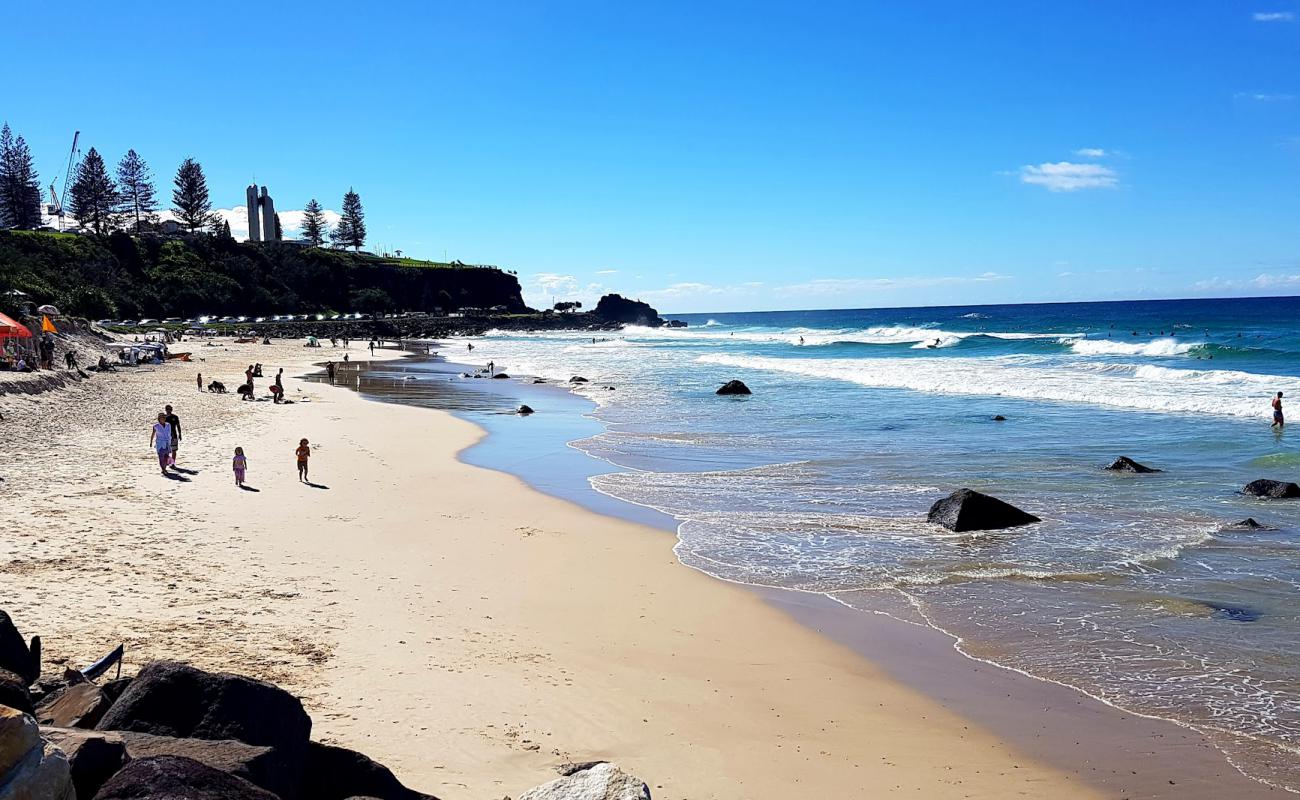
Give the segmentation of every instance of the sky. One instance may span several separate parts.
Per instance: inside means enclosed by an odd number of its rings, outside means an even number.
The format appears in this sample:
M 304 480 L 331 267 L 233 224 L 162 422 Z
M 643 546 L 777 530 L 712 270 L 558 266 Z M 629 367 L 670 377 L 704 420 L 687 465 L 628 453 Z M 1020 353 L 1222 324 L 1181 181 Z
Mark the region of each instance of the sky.
M 594 299 L 611 290 L 678 312 L 1300 294 L 1300 0 L 1145 2 L 654 2 L 280 2 L 238 6 L 72 1 L 14 4 L 4 10 L 6 63 L 28 65 L 2 79 L 0 114 L 32 146 L 42 184 L 61 183 L 74 129 L 112 165 L 130 147 L 149 162 L 167 199 L 176 166 L 189 155 L 204 166 L 215 205 L 229 210 L 239 236 L 245 185 L 267 184 L 292 234 L 294 215 L 313 196 L 334 211 L 350 186 L 363 198 L 372 250 L 496 265 L 516 271 L 530 304 Z

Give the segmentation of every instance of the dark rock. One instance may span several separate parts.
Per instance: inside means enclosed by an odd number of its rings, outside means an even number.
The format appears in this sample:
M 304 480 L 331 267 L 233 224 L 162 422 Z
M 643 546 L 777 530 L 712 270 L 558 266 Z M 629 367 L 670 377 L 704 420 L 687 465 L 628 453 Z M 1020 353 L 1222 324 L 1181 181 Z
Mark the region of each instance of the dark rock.
M 592 313 L 596 317 L 605 321 L 654 327 L 659 327 L 665 323 L 655 309 L 643 302 L 625 298 L 618 294 L 609 294 L 600 298 Z
M 277 768 L 287 775 L 300 775 L 311 728 L 311 721 L 298 699 L 289 693 L 268 683 L 232 674 L 206 672 L 178 662 L 154 661 L 144 667 L 99 723 L 97 729 L 147 733 L 160 736 L 217 740 L 232 739 L 249 744 L 272 747 Z
M 521 415 L 529 415 L 535 413 L 533 409 L 529 406 L 525 404 L 521 404 L 517 409 L 517 413 Z
M 339 747 L 313 742 L 309 744 L 300 796 L 314 800 L 342 800 L 353 797 L 372 797 L 381 800 L 437 800 L 434 796 L 420 793 L 403 786 L 391 771 L 362 754 Z
M 530 382 L 535 385 L 540 384 L 544 384 L 548 381 L 542 378 L 535 378 Z
M 689 324 L 685 321 L 679 320 L 670 320 L 666 322 L 666 326 L 670 328 L 687 328 Z
M 1103 469 L 1110 471 L 1147 474 L 1161 472 L 1161 470 L 1148 467 L 1133 460 L 1126 456 L 1120 456 Z
M 65 728 L 94 728 L 112 704 L 111 700 L 104 695 L 100 687 L 88 682 L 80 682 L 69 686 L 62 691 L 47 697 L 36 708 L 36 717 L 39 724 Z
M 53 727 L 41 727 L 41 734 L 48 741 L 64 752 L 70 765 L 72 782 L 79 798 L 93 798 L 104 783 L 121 769 L 129 759 L 120 733 Z
M 964 488 L 934 503 L 928 514 L 928 521 L 958 532 L 1001 529 L 1041 522 L 1039 518 L 998 499 L 966 488 Z
M 101 690 L 106 697 L 112 702 L 116 702 L 130 685 L 133 679 L 128 677 L 126 678 L 120 678 L 107 682 L 101 686 Z
M 1004 416 L 999 414 L 1000 415 L 996 415 L 991 419 L 994 421 L 1005 421 L 1008 419 Z
M 0 670 L 5 670 L 25 679 L 24 687 L 32 685 L 40 676 L 40 637 L 32 637 L 29 647 L 7 613 L 0 609 Z
M 26 679 L 7 670 L 0 669 L 0 706 L 8 707 L 29 714 L 34 713 L 34 708 L 28 688 Z
M 243 779 L 210 767 L 192 759 L 172 756 L 159 756 L 131 761 L 103 785 L 93 800 L 278 800 L 275 795 Z
M 731 380 L 726 383 L 716 391 L 716 395 L 749 395 L 753 393 L 746 384 L 739 380 Z
M 492 378 L 497 379 L 508 379 L 511 377 L 507 373 L 501 372 L 502 373 L 497 373 L 491 376 Z
M 282 797 L 295 796 L 299 783 L 298 776 L 279 771 L 275 751 L 271 747 L 247 744 L 233 739 L 219 740 L 168 737 L 134 732 L 118 732 L 124 743 L 127 756 L 132 760 L 160 756 L 176 756 L 192 759 L 213 768 L 241 778 Z
M 1293 482 L 1287 482 L 1265 479 L 1259 479 L 1249 483 L 1241 490 L 1243 494 L 1269 498 L 1295 498 L 1300 497 L 1300 486 Z
M 588 383 L 589 381 L 585 377 L 579 376 L 574 376 L 570 378 L 570 383 Z
M 1276 530 L 1276 528 L 1259 522 L 1253 518 L 1247 518 L 1238 522 L 1228 524 L 1224 528 L 1247 530 Z

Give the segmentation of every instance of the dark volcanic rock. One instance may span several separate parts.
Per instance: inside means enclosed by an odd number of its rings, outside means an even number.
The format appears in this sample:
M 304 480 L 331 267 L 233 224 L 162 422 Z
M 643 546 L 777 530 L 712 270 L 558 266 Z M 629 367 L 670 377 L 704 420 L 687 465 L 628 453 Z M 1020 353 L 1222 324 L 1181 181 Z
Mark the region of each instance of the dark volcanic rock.
M 589 381 L 585 377 L 579 376 L 574 376 L 570 378 L 570 383 L 588 383 Z
M 520 415 L 529 415 L 535 413 L 533 409 L 529 406 L 525 404 L 521 404 L 516 411 Z
M 0 609 L 0 670 L 5 670 L 14 674 L 25 680 L 24 687 L 29 686 L 40 677 L 40 637 L 32 637 L 30 647 L 21 635 L 7 613 Z
M 79 798 L 92 798 L 107 780 L 117 773 L 128 760 L 125 745 L 119 733 L 42 726 L 40 735 L 64 752 L 70 765 L 72 781 Z
M 41 724 L 65 728 L 94 728 L 112 704 L 112 700 L 105 695 L 101 688 L 90 682 L 72 684 L 62 691 L 45 698 L 36 708 L 37 721 Z
M 189 738 L 178 738 L 125 731 L 115 734 L 121 737 L 128 757 L 133 760 L 161 756 L 174 756 L 192 759 L 210 767 L 241 778 L 282 797 L 294 796 L 299 783 L 298 777 L 279 770 L 275 752 L 271 747 L 247 744 L 236 740 L 216 740 Z
M 132 761 L 105 783 L 93 800 L 278 800 L 275 795 L 247 781 L 187 758 L 171 756 L 159 756 Z
M 0 669 L 0 706 L 6 706 L 28 714 L 35 713 L 29 692 L 26 679 L 7 670 Z
M 1265 479 L 1259 479 L 1249 483 L 1241 490 L 1243 494 L 1269 498 L 1295 498 L 1300 497 L 1300 486 L 1293 482 L 1287 482 Z
M 1110 471 L 1136 473 L 1140 473 L 1144 474 L 1161 472 L 1161 470 L 1148 467 L 1137 462 L 1126 456 L 1120 456 L 1103 469 Z
M 625 298 L 618 294 L 609 294 L 601 297 L 592 313 L 596 317 L 606 321 L 655 327 L 661 326 L 665 323 L 656 310 L 646 303 Z
M 688 328 L 688 323 L 684 321 L 680 320 L 669 320 L 665 323 L 668 328 Z
M 742 381 L 736 380 L 729 381 L 716 391 L 716 395 L 748 395 L 752 394 L 751 390 Z
M 417 792 L 402 785 L 390 770 L 359 753 L 339 747 L 313 742 L 309 745 L 301 793 L 301 797 L 313 800 L 343 800 L 354 797 L 372 797 L 381 800 L 438 800 L 433 796 Z
M 928 521 L 958 532 L 1002 529 L 1040 522 L 1039 518 L 998 499 L 966 488 L 964 488 L 934 503 L 928 514 Z
M 1246 518 L 1246 519 L 1226 525 L 1224 528 L 1244 530 L 1277 530 L 1271 526 L 1263 524 L 1252 518 Z
M 1000 415 L 996 415 L 991 419 L 994 421 L 1005 421 L 1008 419 L 1004 416 L 999 414 Z
M 507 373 L 501 372 L 502 373 L 497 373 L 491 376 L 492 378 L 497 379 L 507 379 L 511 377 Z
M 311 721 L 296 697 L 271 684 L 232 674 L 206 672 L 178 662 L 156 661 L 145 666 L 99 723 L 97 729 L 138 732 L 164 736 L 217 740 L 232 739 L 249 744 L 272 747 L 277 769 L 290 776 L 300 775 L 311 728 Z

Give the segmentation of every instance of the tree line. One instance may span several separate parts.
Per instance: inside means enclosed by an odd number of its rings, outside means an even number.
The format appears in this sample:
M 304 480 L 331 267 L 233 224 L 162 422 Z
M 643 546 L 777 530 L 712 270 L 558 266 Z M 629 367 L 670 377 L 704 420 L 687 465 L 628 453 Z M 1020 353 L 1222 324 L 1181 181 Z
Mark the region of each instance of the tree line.
M 69 201 L 67 210 L 82 228 L 102 237 L 119 230 L 134 233 L 158 230 L 160 207 L 152 174 L 145 160 L 132 148 L 120 159 L 112 173 L 97 150 L 92 146 L 75 168 L 66 189 Z M 0 129 L 0 228 L 35 230 L 42 226 L 40 186 L 29 148 L 21 134 L 15 136 L 6 122 Z M 171 210 L 177 222 L 191 234 L 204 233 L 223 238 L 232 238 L 228 221 L 214 211 L 202 166 L 194 158 L 186 158 L 175 173 Z M 328 240 L 334 248 L 360 250 L 366 239 L 366 226 L 360 197 L 351 187 L 343 197 L 340 221 L 331 228 L 320 203 L 314 198 L 305 206 L 302 236 L 312 247 L 321 247 Z M 275 219 L 276 233 L 282 231 L 278 213 Z

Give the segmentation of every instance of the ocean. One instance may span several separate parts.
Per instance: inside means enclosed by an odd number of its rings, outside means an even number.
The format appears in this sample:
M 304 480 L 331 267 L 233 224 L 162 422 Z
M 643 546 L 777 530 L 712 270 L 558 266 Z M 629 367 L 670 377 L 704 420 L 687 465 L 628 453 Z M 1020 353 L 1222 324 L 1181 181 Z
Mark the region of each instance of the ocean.
M 964 654 L 1072 687 L 1126 710 L 1176 721 L 1207 733 L 1241 771 L 1278 787 L 1300 788 L 1300 502 L 1241 496 L 1240 487 L 1257 477 L 1300 481 L 1300 433 L 1271 430 L 1269 401 L 1276 391 L 1300 395 L 1300 298 L 1272 298 L 678 315 L 688 329 L 629 328 L 618 332 L 502 332 L 451 343 L 448 358 L 561 381 L 581 374 L 592 427 L 578 432 L 570 445 L 595 460 L 582 479 L 604 495 L 652 509 L 675 521 L 681 562 L 727 581 L 821 593 L 846 605 L 946 631 Z M 1044 519 L 1040 524 L 998 532 L 959 535 L 925 522 L 930 503 L 963 486 L 993 494 Z M 1121 454 L 1163 471 L 1150 475 L 1116 474 L 1101 468 Z M 754 395 L 718 398 L 713 390 L 729 379 L 743 379 Z M 1251 531 L 1230 525 L 1249 516 L 1268 527 Z

